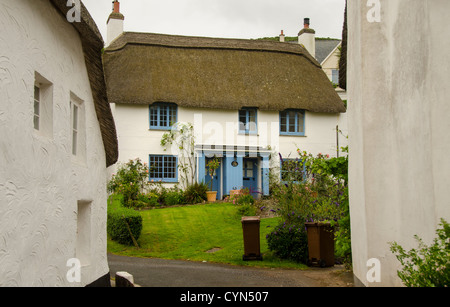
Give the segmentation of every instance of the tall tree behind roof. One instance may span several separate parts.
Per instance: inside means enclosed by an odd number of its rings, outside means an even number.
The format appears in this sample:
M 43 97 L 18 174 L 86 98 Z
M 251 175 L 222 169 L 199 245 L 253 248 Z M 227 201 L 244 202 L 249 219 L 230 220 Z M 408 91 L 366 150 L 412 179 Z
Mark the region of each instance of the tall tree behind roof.
M 344 16 L 344 22 L 342 36 L 342 41 L 340 58 L 339 63 L 339 87 L 345 90 L 346 90 L 347 60 L 347 38 L 348 34 L 347 23 L 347 0 L 346 2 Z

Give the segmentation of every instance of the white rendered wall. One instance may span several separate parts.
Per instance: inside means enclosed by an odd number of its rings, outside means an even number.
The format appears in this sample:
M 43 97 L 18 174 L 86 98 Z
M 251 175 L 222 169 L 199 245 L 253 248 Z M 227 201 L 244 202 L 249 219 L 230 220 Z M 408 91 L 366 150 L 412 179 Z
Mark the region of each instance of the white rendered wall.
M 83 286 L 109 273 L 106 255 L 106 187 L 105 154 L 99 125 L 95 111 L 79 34 L 46 0 L 1 0 L 0 5 L 0 224 L 0 286 Z M 42 136 L 33 129 L 33 94 L 36 71 L 53 84 L 53 130 L 50 136 Z M 72 93 L 83 101 L 85 114 L 85 136 L 86 158 L 80 161 L 72 157 L 72 145 L 69 101 Z M 78 242 L 83 248 L 83 264 L 80 283 L 71 283 L 65 278 L 69 269 L 66 265 L 68 260 L 77 256 L 77 217 L 79 204 L 89 205 L 81 216 L 91 215 L 79 223 L 90 223 L 90 231 L 84 233 L 85 238 L 78 237 Z
M 115 40 L 117 37 L 123 33 L 124 26 L 124 22 L 122 19 L 110 18 L 107 25 L 107 37 L 106 46 L 109 46 L 111 42 Z
M 348 1 L 349 47 L 348 59 L 349 133 L 350 162 L 349 176 L 353 261 L 353 271 L 357 280 L 366 286 L 402 286 L 397 274 L 400 264 L 389 249 L 389 242 L 396 241 L 407 250 L 418 247 L 413 235 L 418 235 L 429 245 L 434 238 L 441 217 L 450 220 L 449 194 L 450 178 L 450 161 L 447 156 L 450 151 L 450 113 L 448 77 L 450 70 L 450 63 L 447 59 L 450 52 L 450 40 L 443 38 L 450 37 L 450 25 L 448 21 L 450 2 L 446 0 L 421 1 L 401 0 L 380 0 L 378 6 L 374 0 L 371 6 L 367 6 L 365 1 Z M 367 261 L 372 258 L 380 260 L 380 282 L 371 282 L 366 278 L 368 270 Z
M 301 46 L 302 44 L 312 56 L 314 59 L 315 57 L 315 34 L 311 33 L 305 32 L 298 37 L 298 42 Z
M 257 135 L 243 135 L 238 132 L 238 110 L 218 110 L 178 107 L 178 121 L 182 123 L 190 123 L 194 124 L 196 139 L 196 144 L 211 145 L 226 145 L 257 146 L 267 149 L 270 145 L 270 150 L 277 154 L 273 158 L 278 159 L 278 151 L 285 157 L 289 156 L 293 158 L 297 157 L 297 148 L 308 151 L 315 155 L 321 153 L 336 157 L 336 124 L 344 131 L 339 136 L 339 147 L 347 146 L 347 129 L 346 114 L 327 114 L 306 112 L 305 123 L 306 137 L 280 136 L 279 129 L 279 112 L 273 111 L 258 111 L 257 117 L 258 131 Z M 179 151 L 174 147 L 165 151 L 160 145 L 161 138 L 166 131 L 149 130 L 149 105 L 132 105 L 114 104 L 114 113 L 119 142 L 119 162 L 126 162 L 130 159 L 140 158 L 148 163 L 148 154 L 159 154 L 178 155 Z

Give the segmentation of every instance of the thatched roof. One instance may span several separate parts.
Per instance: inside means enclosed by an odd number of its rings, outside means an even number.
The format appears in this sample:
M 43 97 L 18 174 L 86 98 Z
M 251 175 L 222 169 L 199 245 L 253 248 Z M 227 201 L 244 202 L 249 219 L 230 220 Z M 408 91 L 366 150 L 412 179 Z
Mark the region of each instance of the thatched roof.
M 101 54 L 104 44 L 102 37 L 94 21 L 85 7 L 81 2 L 81 22 L 75 22 L 71 23 L 75 29 L 79 32 L 84 54 L 89 78 L 93 95 L 94 104 L 102 135 L 105 150 L 107 167 L 117 162 L 118 156 L 118 143 L 115 125 L 107 95 L 106 86 L 103 69 Z M 67 0 L 49 0 L 61 13 L 66 21 L 67 12 L 72 8 L 67 6 Z
M 257 107 L 262 110 L 283 110 L 291 108 L 304 109 L 314 112 L 336 113 L 345 111 L 344 105 L 317 61 L 302 46 L 259 40 L 225 39 L 177 36 L 157 34 L 124 32 L 105 50 L 103 58 L 108 92 L 111 102 L 130 104 L 151 104 L 155 102 L 172 102 L 184 107 L 192 107 L 222 109 L 239 109 L 243 107 Z

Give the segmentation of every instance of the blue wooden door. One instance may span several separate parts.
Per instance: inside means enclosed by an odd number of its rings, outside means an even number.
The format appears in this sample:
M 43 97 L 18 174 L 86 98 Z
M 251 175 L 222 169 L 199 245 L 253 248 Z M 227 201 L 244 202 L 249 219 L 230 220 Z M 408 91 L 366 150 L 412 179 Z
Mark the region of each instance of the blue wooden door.
M 243 182 L 244 188 L 248 188 L 250 192 L 254 197 L 256 196 L 258 192 L 257 190 L 258 186 L 257 177 L 258 173 L 257 164 L 257 159 L 244 159 L 243 168 Z

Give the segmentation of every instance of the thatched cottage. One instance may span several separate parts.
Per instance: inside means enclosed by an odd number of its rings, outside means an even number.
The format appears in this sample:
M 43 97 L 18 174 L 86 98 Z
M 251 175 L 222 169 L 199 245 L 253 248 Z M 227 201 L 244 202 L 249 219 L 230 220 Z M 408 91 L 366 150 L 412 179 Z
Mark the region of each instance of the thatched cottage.
M 246 187 L 253 191 L 267 195 L 269 191 L 269 167 L 280 167 L 278 152 L 285 158 L 295 158 L 297 147 L 313 153 L 336 153 L 336 126 L 346 109 L 320 65 L 301 45 L 257 40 L 229 39 L 179 36 L 147 33 L 123 32 L 124 16 L 120 13 L 119 2 L 115 1 L 114 11 L 108 19 L 108 44 L 103 57 L 108 94 L 117 126 L 119 142 L 119 162 L 140 157 L 151 165 L 150 180 L 160 180 L 166 183 L 179 183 L 178 163 L 182 158 L 178 149 L 166 151 L 160 145 L 161 136 L 173 127 L 175 123 L 193 123 L 196 141 L 194 150 L 197 180 L 209 182 L 204 166 L 212 156 L 220 157 L 222 163 L 213 181 L 219 197 L 229 194 L 230 190 Z
M 76 0 L 72 6 L 65 0 L 0 0 L 0 233 L 0 286 L 86 286 L 95 283 L 109 285 L 109 270 L 106 251 L 107 167 L 117 162 L 118 150 L 116 131 L 107 95 L 102 65 L 101 51 L 104 44 L 96 25 L 83 4 Z

